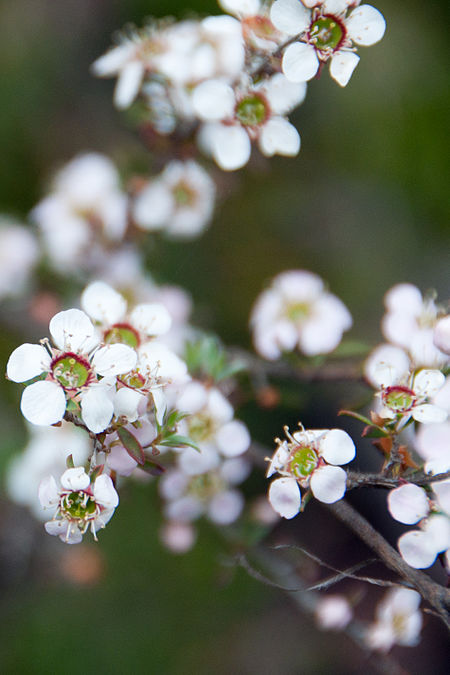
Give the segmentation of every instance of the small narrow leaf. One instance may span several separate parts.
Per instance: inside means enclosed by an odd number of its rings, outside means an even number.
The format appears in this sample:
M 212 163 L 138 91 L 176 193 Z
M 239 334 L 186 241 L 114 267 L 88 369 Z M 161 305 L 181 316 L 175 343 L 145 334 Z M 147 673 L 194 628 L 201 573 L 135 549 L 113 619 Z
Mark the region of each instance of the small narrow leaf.
M 122 427 L 117 431 L 120 441 L 130 456 L 140 465 L 144 465 L 145 461 L 145 454 L 143 449 L 141 445 L 137 439 L 128 430 Z
M 75 467 L 74 463 L 73 456 L 71 453 L 66 459 L 66 463 L 67 469 L 70 469 Z
M 199 447 L 188 437 L 174 434 L 173 434 L 158 444 L 160 445 L 172 447 L 189 446 L 196 450 L 196 451 L 201 452 Z

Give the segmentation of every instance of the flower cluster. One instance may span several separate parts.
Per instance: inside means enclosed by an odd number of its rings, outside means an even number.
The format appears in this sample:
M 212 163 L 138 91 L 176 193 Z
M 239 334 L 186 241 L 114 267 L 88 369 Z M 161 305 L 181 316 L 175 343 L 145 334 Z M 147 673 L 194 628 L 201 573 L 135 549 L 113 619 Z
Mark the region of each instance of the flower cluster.
M 285 518 L 293 518 L 301 508 L 301 489 L 311 493 L 317 499 L 325 503 L 334 503 L 345 495 L 347 474 L 340 466 L 353 460 L 356 452 L 353 441 L 347 433 L 340 429 L 322 430 L 302 430 L 292 435 L 285 429 L 288 440 L 277 440 L 277 448 L 270 462 L 267 472 L 267 478 L 278 472 L 282 477 L 271 482 L 268 498 L 275 511 Z

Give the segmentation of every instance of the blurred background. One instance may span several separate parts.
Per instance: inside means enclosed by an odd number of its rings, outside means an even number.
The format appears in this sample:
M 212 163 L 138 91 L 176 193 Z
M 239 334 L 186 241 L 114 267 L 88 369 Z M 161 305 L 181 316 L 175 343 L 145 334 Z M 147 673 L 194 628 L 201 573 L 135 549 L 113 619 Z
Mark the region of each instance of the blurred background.
M 254 299 L 271 277 L 285 269 L 302 268 L 320 274 L 351 311 L 355 322 L 350 338 L 374 345 L 381 341 L 382 294 L 396 282 L 410 281 L 424 290 L 435 287 L 441 300 L 448 297 L 449 264 L 448 117 L 450 94 L 446 82 L 449 3 L 381 0 L 375 3 L 387 20 L 387 33 L 380 44 L 360 51 L 362 59 L 348 86 L 342 90 L 325 72 L 310 85 L 307 98 L 293 118 L 302 137 L 302 149 L 297 159 L 255 157 L 244 171 L 220 176 L 221 198 L 213 224 L 203 236 L 191 242 L 174 242 L 158 237 L 142 239 L 148 269 L 157 280 L 181 285 L 193 295 L 195 323 L 219 334 L 225 343 L 249 348 L 248 315 Z M 183 557 L 167 553 L 157 539 L 160 520 L 157 495 L 151 487 L 132 484 L 121 490 L 121 505 L 98 545 L 67 547 L 44 534 L 40 523 L 0 494 L 0 672 L 9 673 L 121 673 L 279 675 L 371 672 L 374 664 L 344 636 L 318 632 L 310 618 L 302 617 L 291 598 L 254 580 L 233 564 L 227 544 L 210 526 L 201 526 L 197 547 Z M 112 106 L 113 80 L 97 80 L 89 74 L 89 65 L 111 45 L 111 34 L 128 22 L 141 26 L 146 17 L 172 15 L 180 17 L 221 13 L 213 0 L 152 0 L 2 0 L 0 7 L 0 147 L 0 211 L 22 221 L 45 192 L 55 171 L 79 152 L 92 149 L 111 156 L 125 175 L 135 165 L 155 173 L 152 161 L 125 117 Z M 268 412 L 249 402 L 238 411 L 257 440 L 269 446 L 285 425 L 335 426 L 338 408 L 356 404 L 366 394 L 357 387 L 330 389 L 292 385 L 282 391 L 282 408 Z M 312 504 L 293 526 L 299 543 L 336 566 L 351 564 L 369 554 L 318 505 Z M 436 619 L 426 618 L 421 649 L 395 648 L 393 655 L 410 673 L 445 673 L 445 632 Z M 10 457 L 24 446 L 26 434 L 18 409 L 20 387 L 2 381 L 0 469 L 3 475 Z M 14 346 L 37 337 L 23 330 L 23 305 L 5 301 L 1 306 L 1 358 L 4 365 Z M 368 495 L 358 505 L 394 542 L 398 533 L 377 495 Z M 377 597 L 363 588 L 357 613 L 370 620 Z M 248 481 L 248 495 L 263 494 L 267 486 L 261 474 Z M 287 529 L 280 525 L 270 541 L 282 541 Z M 302 571 L 314 581 L 319 571 L 306 568 Z

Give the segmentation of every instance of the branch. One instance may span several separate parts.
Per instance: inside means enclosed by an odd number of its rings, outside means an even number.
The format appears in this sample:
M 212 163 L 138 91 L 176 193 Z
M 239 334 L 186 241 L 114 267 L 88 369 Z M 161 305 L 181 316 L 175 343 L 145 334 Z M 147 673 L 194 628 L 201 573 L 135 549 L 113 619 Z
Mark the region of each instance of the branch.
M 443 587 L 433 581 L 421 571 L 411 568 L 374 527 L 357 511 L 347 501 L 341 500 L 334 504 L 328 505 L 328 509 L 340 520 L 350 528 L 370 548 L 376 552 L 386 565 L 420 593 L 423 599 L 435 609 L 446 626 L 450 631 L 450 616 L 448 608 L 450 607 L 450 590 Z
M 412 483 L 419 486 L 426 486 L 436 482 L 445 480 L 450 478 L 450 471 L 442 474 L 428 475 L 421 472 L 416 472 L 412 474 L 396 477 L 389 477 L 382 474 L 365 474 L 357 472 L 347 471 L 347 490 L 361 487 L 370 486 L 391 489 L 401 486 L 406 482 Z

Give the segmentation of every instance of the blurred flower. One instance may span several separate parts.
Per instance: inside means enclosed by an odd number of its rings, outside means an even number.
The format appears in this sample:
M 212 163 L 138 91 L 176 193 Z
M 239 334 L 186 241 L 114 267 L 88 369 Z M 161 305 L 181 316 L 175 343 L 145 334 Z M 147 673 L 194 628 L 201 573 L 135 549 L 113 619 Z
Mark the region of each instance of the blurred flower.
M 318 626 L 323 630 L 333 630 L 337 631 L 344 630 L 353 617 L 353 612 L 349 603 L 345 597 L 341 595 L 329 595 L 319 599 L 315 608 L 315 616 Z
M 3 297 L 19 295 L 24 290 L 39 256 L 38 244 L 34 235 L 30 230 L 23 226 L 15 223 L 3 215 L 0 219 L 0 301 Z
M 415 646 L 419 641 L 419 637 L 422 625 L 422 616 L 419 607 L 421 600 L 420 595 L 416 591 L 404 588 L 397 588 L 389 591 L 378 605 L 376 611 L 376 621 L 368 628 L 365 638 L 370 649 L 387 652 L 396 644 L 404 646 Z

